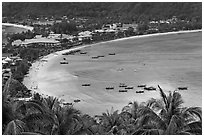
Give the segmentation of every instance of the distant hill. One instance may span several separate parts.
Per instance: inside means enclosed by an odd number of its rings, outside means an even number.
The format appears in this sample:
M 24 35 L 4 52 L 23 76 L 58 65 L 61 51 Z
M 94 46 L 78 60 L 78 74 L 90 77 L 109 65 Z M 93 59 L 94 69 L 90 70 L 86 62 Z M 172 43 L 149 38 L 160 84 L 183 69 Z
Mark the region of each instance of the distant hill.
M 98 2 L 84 2 L 86 3 L 78 2 L 42 2 L 44 3 L 36 2 L 2 2 L 2 15 L 9 17 L 21 17 L 29 15 L 33 17 L 46 16 L 61 16 L 65 15 L 69 17 L 85 17 L 98 18 L 111 17 L 120 20 L 126 19 L 133 20 L 143 20 L 171 18 L 172 16 L 176 16 L 182 19 L 188 19 L 197 18 L 197 20 L 201 21 L 202 15 L 202 3 L 200 2 L 159 2 L 155 3 L 147 2 L 109 2 L 111 3 L 103 2 L 104 3 Z

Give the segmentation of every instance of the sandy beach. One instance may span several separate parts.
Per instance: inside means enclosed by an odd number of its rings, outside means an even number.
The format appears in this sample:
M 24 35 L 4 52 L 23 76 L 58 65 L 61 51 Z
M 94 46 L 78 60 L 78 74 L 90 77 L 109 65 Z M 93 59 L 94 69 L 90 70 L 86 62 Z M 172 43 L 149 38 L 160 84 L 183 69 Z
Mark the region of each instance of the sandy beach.
M 136 86 L 140 84 L 145 84 L 149 86 L 155 86 L 160 85 L 168 93 L 169 90 L 174 90 L 179 86 L 187 86 L 189 90 L 179 91 L 182 95 L 186 106 L 202 106 L 202 34 L 201 30 L 195 30 L 193 31 L 186 31 L 163 33 L 130 37 L 89 45 L 87 45 L 50 54 L 44 57 L 40 60 L 33 63 L 28 75 L 25 77 L 24 82 L 27 88 L 44 95 L 55 96 L 62 99 L 66 102 L 72 102 L 78 98 L 82 101 L 73 105 L 83 112 L 91 115 L 100 114 L 108 109 L 109 111 L 113 107 L 115 111 L 116 109 L 121 110 L 128 102 L 137 100 L 139 102 L 145 101 L 153 97 L 158 98 L 160 93 L 157 91 L 148 91 L 143 94 L 136 94 L 135 90 L 142 90 Z M 124 83 L 135 88 L 130 90 L 126 93 L 119 93 L 119 83 Z M 85 56 L 78 53 L 75 55 L 62 55 L 63 52 L 80 49 L 88 53 Z M 70 64 L 63 65 L 59 63 L 64 57 Z M 105 56 L 98 59 L 93 59 L 90 57 L 101 55 Z M 85 83 L 90 83 L 91 87 L 86 87 L 80 86 Z M 114 86 L 114 90 L 107 90 L 104 88 Z M 115 56 L 107 55 L 110 53 L 115 53 Z
M 33 29 L 33 27 L 29 26 L 20 25 L 16 24 L 6 23 L 2 23 L 2 25 L 6 26 L 10 26 L 22 28 L 32 31 Z

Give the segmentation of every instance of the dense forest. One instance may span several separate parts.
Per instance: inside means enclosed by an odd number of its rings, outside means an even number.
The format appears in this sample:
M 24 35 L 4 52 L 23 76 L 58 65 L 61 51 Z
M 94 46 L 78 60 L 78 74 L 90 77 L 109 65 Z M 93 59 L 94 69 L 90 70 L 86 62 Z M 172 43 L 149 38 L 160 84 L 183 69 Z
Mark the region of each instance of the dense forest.
M 34 18 L 44 16 L 48 17 L 51 16 L 57 17 L 62 16 L 66 16 L 70 18 L 75 17 L 99 18 L 107 18 L 119 21 L 123 20 L 138 21 L 144 20 L 161 19 L 165 19 L 173 17 L 171 16 L 176 16 L 181 19 L 186 19 L 190 20 L 195 19 L 201 21 L 202 15 L 202 3 L 200 2 L 162 2 L 138 2 L 102 2 L 84 2 L 86 3 L 78 2 L 68 2 L 64 3 L 60 2 L 49 2 L 45 3 L 35 2 L 11 2 L 13 3 L 7 2 L 2 3 L 2 11 L 3 17 L 16 17 L 20 18 L 29 16 Z

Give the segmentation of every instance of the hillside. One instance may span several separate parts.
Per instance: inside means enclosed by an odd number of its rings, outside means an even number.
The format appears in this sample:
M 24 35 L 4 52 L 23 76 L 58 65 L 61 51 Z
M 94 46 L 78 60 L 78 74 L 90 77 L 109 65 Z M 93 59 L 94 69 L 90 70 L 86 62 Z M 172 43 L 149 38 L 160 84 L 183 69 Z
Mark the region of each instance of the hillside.
M 61 16 L 65 15 L 69 17 L 92 17 L 97 18 L 110 17 L 115 18 L 120 20 L 123 19 L 140 20 L 159 19 L 168 18 L 174 16 L 176 16 L 182 19 L 190 19 L 195 18 L 200 21 L 202 17 L 202 3 L 190 2 L 166 2 L 158 3 L 145 2 L 141 3 L 135 2 L 134 3 L 130 2 L 108 2 L 110 3 L 105 2 L 101 3 L 102 2 L 84 2 L 86 3 L 78 2 L 68 2 L 64 3 L 60 2 L 49 2 L 45 3 L 35 2 L 7 2 L 3 2 L 2 7 L 2 13 L 5 18 L 5 16 L 9 17 L 10 16 L 21 17 L 29 15 L 32 17 L 47 16 Z

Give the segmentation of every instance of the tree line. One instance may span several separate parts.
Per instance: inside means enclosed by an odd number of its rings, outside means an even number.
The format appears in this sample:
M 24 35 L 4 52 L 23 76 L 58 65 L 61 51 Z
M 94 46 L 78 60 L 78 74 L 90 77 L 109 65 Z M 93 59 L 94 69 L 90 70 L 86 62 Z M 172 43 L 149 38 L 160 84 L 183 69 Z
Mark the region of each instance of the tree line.
M 21 3 L 17 2 L 3 2 L 2 7 L 2 11 L 3 17 L 8 17 L 23 18 L 21 17 L 27 18 L 27 17 L 35 19 L 37 17 L 52 17 L 57 18 L 61 17 L 65 15 L 69 18 L 78 17 L 95 18 L 107 20 L 115 20 L 116 22 L 127 21 L 130 23 L 134 21 L 138 22 L 141 21 L 147 21 L 155 19 L 158 20 L 171 18 L 172 16 L 176 16 L 182 19 L 186 19 L 191 20 L 194 18 L 198 18 L 200 23 L 202 20 L 202 2 L 124 2 L 90 2 L 86 3 L 82 2 L 54 2 L 45 2 L 41 3 L 37 2 L 31 2 L 33 3 L 25 2 Z
M 91 116 L 82 113 L 78 110 L 74 108 L 74 105 L 68 106 L 62 106 L 60 100 L 54 97 L 43 97 L 36 93 L 30 101 L 20 101 L 14 100 L 10 97 L 8 97 L 8 90 L 5 86 L 2 99 L 2 131 L 4 135 L 202 135 L 202 111 L 200 107 L 184 107 L 182 98 L 179 92 L 169 92 L 168 96 L 158 85 L 160 95 L 160 99 L 155 99 L 153 98 L 145 102 L 139 103 L 137 101 L 131 102 L 126 106 L 122 108 L 121 112 L 115 110 L 108 111 L 96 116 Z M 7 84 L 9 84 L 9 80 Z

